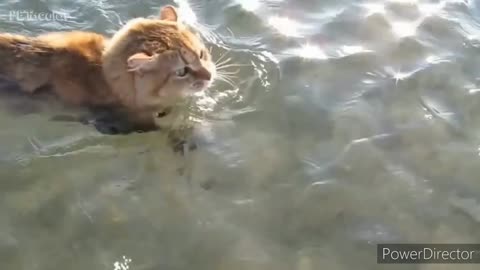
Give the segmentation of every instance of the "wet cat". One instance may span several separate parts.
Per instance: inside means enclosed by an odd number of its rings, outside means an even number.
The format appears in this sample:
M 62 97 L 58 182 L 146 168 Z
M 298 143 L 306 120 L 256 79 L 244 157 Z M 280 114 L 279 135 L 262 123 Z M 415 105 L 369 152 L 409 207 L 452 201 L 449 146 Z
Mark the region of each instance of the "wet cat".
M 156 118 L 164 116 L 176 102 L 195 92 L 204 90 L 210 86 L 215 75 L 215 66 L 207 49 L 198 36 L 193 33 L 189 28 L 180 22 L 175 7 L 167 6 L 161 9 L 159 17 L 154 19 L 140 18 L 131 20 L 109 39 L 99 34 L 88 32 L 56 32 L 32 37 L 10 34 L 0 34 L 0 78 L 17 82 L 23 92 L 34 94 L 41 89 L 51 89 L 55 95 L 68 104 L 99 108 L 121 108 L 124 117 L 144 129 L 156 128 Z

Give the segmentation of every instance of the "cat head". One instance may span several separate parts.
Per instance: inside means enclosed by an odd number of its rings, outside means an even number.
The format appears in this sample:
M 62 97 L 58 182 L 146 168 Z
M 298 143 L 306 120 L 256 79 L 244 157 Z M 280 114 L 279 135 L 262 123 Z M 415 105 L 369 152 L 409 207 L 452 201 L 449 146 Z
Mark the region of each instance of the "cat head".
M 135 19 L 122 28 L 112 39 L 105 52 L 104 73 L 115 91 L 119 92 L 121 98 L 138 108 L 149 108 L 154 109 L 159 106 L 164 106 L 197 92 L 206 90 L 212 83 L 216 74 L 216 70 L 210 54 L 199 36 L 186 26 L 180 22 L 176 9 L 170 5 L 161 9 L 159 17 L 154 19 Z

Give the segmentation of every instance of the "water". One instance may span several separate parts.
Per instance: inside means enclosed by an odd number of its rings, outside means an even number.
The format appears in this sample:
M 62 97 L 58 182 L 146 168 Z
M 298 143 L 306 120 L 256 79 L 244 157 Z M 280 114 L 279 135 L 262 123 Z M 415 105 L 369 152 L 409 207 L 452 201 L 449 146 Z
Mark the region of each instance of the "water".
M 2 270 L 111 269 L 155 270 L 160 269 L 284 269 L 305 270 L 328 269 L 394 269 L 398 267 L 376 265 L 375 244 L 383 242 L 466 243 L 480 241 L 480 138 L 480 3 L 472 0 L 417 1 L 413 0 L 369 1 L 267 0 L 178 1 L 188 22 L 201 28 L 215 58 L 231 59 L 229 71 L 237 73 L 232 84 L 218 83 L 197 102 L 202 121 L 196 129 L 200 148 L 184 157 L 172 152 L 163 135 L 158 133 L 104 136 L 88 126 L 50 121 L 51 116 L 65 112 L 66 108 L 40 103 L 37 113 L 14 114 L 7 107 L 22 107 L 21 101 L 3 102 L 0 111 L 0 264 Z M 0 4 L 2 31 L 30 34 L 56 30 L 82 29 L 111 34 L 131 17 L 156 15 L 159 7 L 173 2 L 144 0 L 60 1 L 7 0 Z M 10 10 L 67 14 L 68 21 L 24 21 L 8 17 Z M 400 269 L 478 269 L 474 266 L 409 265 Z

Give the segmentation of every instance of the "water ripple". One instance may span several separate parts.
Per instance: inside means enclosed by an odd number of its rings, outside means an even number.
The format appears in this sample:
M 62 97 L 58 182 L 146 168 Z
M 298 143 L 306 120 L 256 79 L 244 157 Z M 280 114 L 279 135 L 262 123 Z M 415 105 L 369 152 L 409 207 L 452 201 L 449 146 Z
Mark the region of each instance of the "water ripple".
M 351 252 L 358 257 L 342 260 L 336 255 L 381 241 L 446 242 L 459 239 L 477 239 L 478 214 L 480 123 L 480 5 L 475 0 L 339 0 L 215 0 L 175 0 L 182 20 L 200 32 L 230 81 L 216 81 L 212 88 L 196 96 L 191 108 L 197 122 L 198 148 L 185 157 L 171 153 L 158 133 L 126 136 L 96 136 L 86 127 L 60 126 L 56 123 L 41 122 L 50 112 L 17 117 L 9 116 L 0 105 L 0 140 L 0 183 L 3 197 L 1 227 L 9 227 L 21 246 L 8 252 L 7 264 L 43 269 L 63 268 L 73 263 L 83 269 L 101 269 L 126 266 L 118 258 L 131 259 L 132 269 L 281 269 L 293 265 L 305 270 L 327 265 L 331 269 L 372 269 L 371 265 L 362 264 L 376 255 L 368 252 Z M 11 0 L 0 3 L 0 10 L 32 10 L 36 12 L 63 12 L 72 18 L 66 22 L 31 22 L 16 20 L 0 20 L 1 30 L 29 34 L 54 30 L 91 30 L 111 34 L 133 16 L 154 17 L 163 3 L 154 0 L 50 1 L 31 1 Z M 71 247 L 75 256 L 51 256 L 64 253 L 65 246 Z

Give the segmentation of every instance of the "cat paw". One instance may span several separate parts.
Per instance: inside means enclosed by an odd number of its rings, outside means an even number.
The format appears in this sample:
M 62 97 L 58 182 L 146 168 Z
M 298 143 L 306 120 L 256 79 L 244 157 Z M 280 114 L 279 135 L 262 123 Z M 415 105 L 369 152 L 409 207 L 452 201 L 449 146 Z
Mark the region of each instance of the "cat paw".
M 188 152 L 195 151 L 198 147 L 198 146 L 194 141 L 188 140 L 179 140 L 177 141 L 172 141 L 172 147 L 174 152 L 177 153 L 178 153 L 183 156 Z

